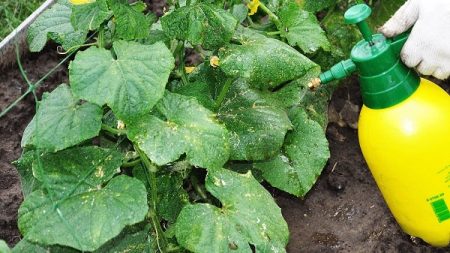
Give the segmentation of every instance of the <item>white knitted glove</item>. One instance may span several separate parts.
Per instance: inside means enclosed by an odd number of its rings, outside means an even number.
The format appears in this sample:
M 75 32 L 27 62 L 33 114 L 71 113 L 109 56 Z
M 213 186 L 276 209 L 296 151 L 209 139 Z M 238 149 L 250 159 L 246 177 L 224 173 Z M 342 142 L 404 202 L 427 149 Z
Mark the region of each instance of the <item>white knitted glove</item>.
M 379 30 L 382 33 L 387 37 L 392 37 L 404 32 L 414 25 L 410 35 L 401 52 L 401 58 L 406 65 L 412 68 L 416 68 L 418 72 L 424 75 L 432 75 L 439 79 L 446 79 L 450 74 L 450 0 L 408 0 L 394 15 L 391 19 L 386 22 Z

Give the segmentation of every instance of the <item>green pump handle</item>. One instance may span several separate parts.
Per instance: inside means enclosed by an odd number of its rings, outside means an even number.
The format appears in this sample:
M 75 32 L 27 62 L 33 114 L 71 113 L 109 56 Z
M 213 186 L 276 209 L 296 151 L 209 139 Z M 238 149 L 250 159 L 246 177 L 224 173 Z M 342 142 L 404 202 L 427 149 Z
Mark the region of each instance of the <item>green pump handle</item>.
M 420 79 L 417 73 L 413 70 L 404 65 L 400 59 L 400 54 L 401 50 L 408 38 L 409 32 L 404 33 L 391 39 L 387 39 L 381 34 L 373 34 L 366 21 L 372 12 L 370 7 L 365 4 L 359 4 L 352 7 L 345 12 L 344 16 L 346 24 L 356 24 L 361 32 L 364 39 L 354 45 L 351 52 L 351 58 L 340 62 L 327 71 L 319 75 L 319 80 L 315 79 L 311 81 L 312 88 L 316 86 L 317 82 L 325 84 L 331 81 L 343 78 L 349 76 L 353 71 L 358 71 L 362 97 L 364 105 L 373 109 L 380 109 L 390 107 L 403 101 L 414 93 L 420 84 Z
M 372 12 L 371 8 L 365 4 L 359 4 L 352 7 L 346 11 L 344 15 L 344 19 L 346 24 L 356 24 L 358 27 L 365 41 L 371 46 L 375 45 L 373 41 L 374 36 L 366 20 L 370 16 Z M 347 59 L 340 62 L 333 66 L 330 70 L 323 73 L 319 76 L 321 84 L 325 84 L 334 80 L 338 80 L 346 77 L 356 70 L 356 67 L 354 63 L 351 59 Z M 390 44 L 391 49 L 397 57 L 400 55 L 400 52 L 407 39 L 409 35 L 409 31 L 392 38 L 386 40 L 386 43 Z
M 331 67 L 328 71 L 324 72 L 319 75 L 320 83 L 325 84 L 335 80 L 339 80 L 349 76 L 355 71 L 356 71 L 356 67 L 354 63 L 351 59 L 347 59 L 338 63 Z M 408 30 L 407 32 L 401 34 L 387 40 L 391 47 L 395 55 L 399 57 L 400 53 L 410 34 Z M 365 23 L 367 26 L 367 22 L 362 22 Z M 360 25 L 364 27 L 366 25 Z M 370 32 L 370 27 L 369 30 Z

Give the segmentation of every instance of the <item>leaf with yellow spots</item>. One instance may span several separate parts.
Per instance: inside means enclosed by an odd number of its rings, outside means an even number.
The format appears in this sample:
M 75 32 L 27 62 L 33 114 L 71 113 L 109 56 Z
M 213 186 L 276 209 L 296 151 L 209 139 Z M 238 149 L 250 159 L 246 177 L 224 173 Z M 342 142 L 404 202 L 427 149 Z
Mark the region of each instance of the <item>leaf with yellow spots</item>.
M 72 247 L 82 251 L 94 251 L 106 242 L 118 235 L 124 227 L 143 221 L 148 211 L 146 188 L 141 181 L 123 175 L 112 178 L 119 172 L 123 157 L 118 151 L 93 147 L 78 147 L 55 153 L 41 154 L 41 160 L 33 162 L 33 174 L 41 183 L 42 187 L 30 194 L 22 204 L 19 210 L 19 227 L 26 240 L 45 245 L 52 245 L 57 244 Z
M 239 79 L 233 83 L 218 112 L 218 119 L 225 124 L 230 133 L 230 138 L 231 154 L 230 159 L 235 160 L 263 160 L 271 158 L 278 154 L 283 144 L 286 133 L 292 128 L 291 123 L 286 112 L 283 108 L 275 106 L 270 100 L 266 99 L 265 94 L 258 90 L 249 88 L 249 85 L 241 79 Z
M 289 115 L 294 125 L 294 130 L 287 135 L 282 150 L 279 155 L 272 160 L 254 163 L 254 167 L 262 171 L 264 177 L 271 185 L 296 196 L 305 196 L 314 184 L 325 166 L 330 155 L 328 144 L 324 131 L 318 123 L 310 119 L 304 109 L 296 107 L 290 110 Z
M 249 8 L 249 12 L 248 14 L 249 16 L 254 15 L 257 11 L 260 4 L 260 0 L 252 0 L 247 4 L 248 10 Z
M 238 252 L 242 253 L 261 252 L 286 252 L 285 247 L 288 241 L 289 233 L 287 225 L 281 214 L 281 210 L 276 204 L 272 197 L 249 172 L 245 174 L 241 174 L 225 169 L 220 169 L 208 172 L 205 184 L 207 190 L 221 202 L 221 208 L 208 204 L 198 204 L 185 206 L 178 217 L 176 224 L 176 233 L 177 241 L 187 250 L 198 253 L 223 252 Z M 254 246 L 256 250 L 252 250 L 250 245 Z
M 213 113 L 199 104 L 195 98 L 185 96 L 173 93 L 166 92 L 165 96 L 161 99 L 155 107 L 160 117 L 153 115 L 148 115 L 128 125 L 128 137 L 142 149 L 152 161 L 158 165 L 164 165 L 179 159 L 182 154 L 186 154 L 186 159 L 193 165 L 204 168 L 215 169 L 222 167 L 229 157 L 228 132 L 225 127 L 218 122 Z

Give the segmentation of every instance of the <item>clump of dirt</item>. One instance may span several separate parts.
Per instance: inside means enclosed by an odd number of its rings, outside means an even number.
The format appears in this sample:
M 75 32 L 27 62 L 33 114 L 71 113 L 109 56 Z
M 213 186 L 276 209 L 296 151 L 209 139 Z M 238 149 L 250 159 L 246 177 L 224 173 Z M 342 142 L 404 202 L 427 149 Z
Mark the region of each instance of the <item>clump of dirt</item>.
M 17 226 L 17 211 L 23 199 L 20 185 L 19 176 L 16 169 L 11 163 L 19 157 L 21 153 L 20 143 L 24 129 L 35 113 L 35 102 L 32 94 L 30 94 L 10 112 L 0 119 L 0 138 L 1 142 L 0 149 L 0 239 L 5 240 L 8 244 L 13 245 L 20 240 L 20 235 Z M 0 69 L 0 111 L 2 111 L 17 98 L 25 92 L 28 88 L 27 84 L 22 78 L 17 66 L 6 69 Z M 63 57 L 58 55 L 55 50 L 51 49 L 55 46 L 49 46 L 44 54 L 32 54 L 22 63 L 31 82 L 35 82 L 44 75 L 60 61 Z M 51 90 L 59 84 L 63 82 L 67 82 L 67 66 L 62 66 L 37 89 L 37 94 L 40 99 L 43 90 Z

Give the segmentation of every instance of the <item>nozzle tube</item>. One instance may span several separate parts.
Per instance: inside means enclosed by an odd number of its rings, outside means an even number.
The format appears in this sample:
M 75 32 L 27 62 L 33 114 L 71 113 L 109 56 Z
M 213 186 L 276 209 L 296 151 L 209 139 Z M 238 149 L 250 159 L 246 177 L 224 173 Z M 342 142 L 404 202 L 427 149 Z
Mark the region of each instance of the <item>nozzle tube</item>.
M 335 80 L 338 80 L 346 77 L 356 70 L 356 66 L 351 59 L 347 59 L 347 60 L 342 61 L 335 65 L 329 70 L 320 74 L 319 76 L 321 84 L 325 84 Z

